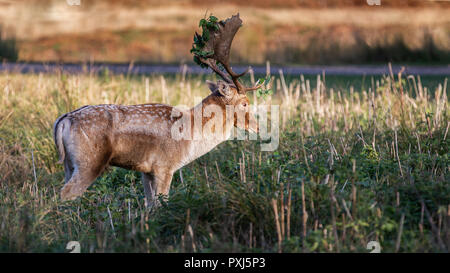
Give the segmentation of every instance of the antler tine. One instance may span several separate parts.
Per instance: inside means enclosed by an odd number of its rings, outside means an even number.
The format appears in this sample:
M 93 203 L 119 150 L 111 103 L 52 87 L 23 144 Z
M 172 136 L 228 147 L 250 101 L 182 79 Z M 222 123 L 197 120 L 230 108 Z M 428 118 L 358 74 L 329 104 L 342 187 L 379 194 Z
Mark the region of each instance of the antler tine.
M 266 82 L 269 82 L 270 84 L 270 77 L 266 77 L 266 79 L 264 79 L 261 83 L 260 80 L 262 79 L 260 79 L 256 82 L 255 86 L 246 88 L 245 91 L 245 92 L 254 91 L 259 89 L 266 85 Z
M 264 84 L 265 83 L 260 83 L 262 84 L 259 84 L 253 87 L 246 88 L 245 91 L 246 92 L 257 90 L 261 88 Z
M 210 59 L 199 58 L 201 62 L 208 66 L 226 82 L 230 84 L 235 83 L 214 63 L 214 60 Z
M 250 68 L 250 67 L 245 71 L 239 74 L 236 74 L 231 68 L 228 64 L 224 65 L 223 65 L 228 74 L 230 75 L 233 82 L 237 88 L 240 93 L 245 93 L 246 87 L 242 85 L 238 79 L 249 72 Z
M 210 59 L 199 58 L 201 62 L 208 66 L 226 82 L 230 84 L 234 84 L 238 89 L 239 90 L 244 90 L 248 91 L 249 88 L 244 87 L 237 79 L 248 73 L 251 68 L 249 67 L 243 72 L 239 74 L 237 74 L 229 67 L 224 65 L 224 67 L 227 72 L 232 78 L 230 79 L 224 71 L 220 70 L 220 69 L 214 62 L 214 60 Z

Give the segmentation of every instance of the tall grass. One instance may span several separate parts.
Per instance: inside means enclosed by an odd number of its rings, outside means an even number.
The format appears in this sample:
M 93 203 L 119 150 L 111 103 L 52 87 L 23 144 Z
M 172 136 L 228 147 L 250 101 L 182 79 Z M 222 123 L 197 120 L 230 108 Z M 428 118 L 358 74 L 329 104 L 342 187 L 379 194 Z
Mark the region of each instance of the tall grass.
M 260 152 L 260 141 L 227 141 L 175 174 L 168 203 L 163 201 L 160 209 L 149 212 L 144 207 L 144 195 L 139 173 L 113 167 L 96 181 L 82 197 L 74 201 L 62 203 L 58 196 L 63 183 L 63 169 L 56 164 L 57 156 L 51 136 L 51 125 L 58 115 L 86 104 L 114 103 L 129 104 L 152 102 L 193 105 L 195 97 L 209 94 L 202 78 L 185 74 L 170 78 L 161 76 L 131 77 L 125 75 L 93 74 L 67 75 L 63 73 L 51 74 L 1 74 L 0 79 L 0 227 L 0 252 L 63 252 L 68 241 L 80 241 L 82 252 L 364 252 L 369 241 L 380 241 L 382 252 L 448 252 L 450 248 L 449 104 L 446 80 L 433 91 L 422 85 L 421 78 L 403 75 L 389 75 L 373 81 L 367 90 L 336 89 L 320 75 L 313 81 L 302 76 L 286 79 L 281 72 L 273 77 L 275 95 L 264 100 L 255 96 L 252 102 L 280 104 L 282 130 L 279 148 L 273 152 Z

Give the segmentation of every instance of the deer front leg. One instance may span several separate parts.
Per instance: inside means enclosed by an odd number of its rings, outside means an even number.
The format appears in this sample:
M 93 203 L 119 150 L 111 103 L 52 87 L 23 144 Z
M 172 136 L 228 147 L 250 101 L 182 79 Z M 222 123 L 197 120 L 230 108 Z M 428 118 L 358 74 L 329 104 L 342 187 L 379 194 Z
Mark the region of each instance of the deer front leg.
M 158 199 L 159 195 L 161 195 L 165 198 L 167 198 L 169 193 L 171 183 L 173 175 L 173 172 L 167 171 L 156 170 L 152 173 L 142 173 L 142 179 L 144 187 L 144 190 L 146 197 L 145 203 L 146 207 L 159 207 L 160 203 Z
M 156 192 L 156 197 L 160 196 L 161 194 L 164 198 L 168 198 L 173 175 L 173 173 L 169 171 L 165 171 L 167 172 L 155 172 Z
M 144 188 L 145 198 L 145 207 L 149 208 L 154 204 L 156 193 L 156 188 L 154 175 L 151 173 L 142 173 L 142 180 Z

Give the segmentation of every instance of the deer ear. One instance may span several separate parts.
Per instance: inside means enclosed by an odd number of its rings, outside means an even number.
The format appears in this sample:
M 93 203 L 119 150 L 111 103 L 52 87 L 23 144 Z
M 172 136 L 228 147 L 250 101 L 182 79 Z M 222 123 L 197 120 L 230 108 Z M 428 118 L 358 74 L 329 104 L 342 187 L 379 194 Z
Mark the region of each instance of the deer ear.
M 218 81 L 217 85 L 219 93 L 225 97 L 227 98 L 231 98 L 234 94 L 233 91 L 228 84 L 223 81 Z
M 212 93 L 213 93 L 218 90 L 218 85 L 214 82 L 207 80 L 206 81 L 206 82 L 208 86 L 208 87 Z

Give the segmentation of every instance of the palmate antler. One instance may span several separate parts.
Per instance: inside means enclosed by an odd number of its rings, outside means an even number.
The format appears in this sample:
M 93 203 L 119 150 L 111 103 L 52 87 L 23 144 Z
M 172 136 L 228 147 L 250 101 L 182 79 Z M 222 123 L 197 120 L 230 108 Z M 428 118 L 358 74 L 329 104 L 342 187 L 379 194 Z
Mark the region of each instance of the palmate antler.
M 259 89 L 264 84 L 262 83 L 254 87 L 246 88 L 239 80 L 239 78 L 246 74 L 250 69 L 250 67 L 242 73 L 238 74 L 233 71 L 229 62 L 229 56 L 232 42 L 235 35 L 238 30 L 242 25 L 242 21 L 239 17 L 239 13 L 224 21 L 216 22 L 217 18 L 210 16 L 210 22 L 204 21 L 203 28 L 203 35 L 201 36 L 197 33 L 195 34 L 194 41 L 202 46 L 199 48 L 195 48 L 195 43 L 192 51 L 197 59 L 203 64 L 209 67 L 225 81 L 230 84 L 234 84 L 240 94 L 245 94 L 245 92 Z M 223 71 L 217 64 L 223 65 Z

